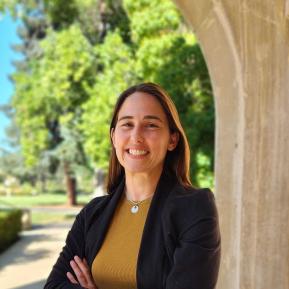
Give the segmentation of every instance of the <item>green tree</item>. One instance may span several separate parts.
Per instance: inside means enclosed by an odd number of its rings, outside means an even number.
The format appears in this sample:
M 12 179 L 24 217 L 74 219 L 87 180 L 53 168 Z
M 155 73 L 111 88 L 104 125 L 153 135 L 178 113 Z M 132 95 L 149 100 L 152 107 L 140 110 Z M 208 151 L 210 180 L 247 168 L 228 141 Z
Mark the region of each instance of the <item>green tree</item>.
M 82 121 L 80 127 L 84 136 L 84 145 L 87 153 L 92 159 L 94 166 L 106 170 L 108 167 L 108 156 L 110 151 L 109 130 L 109 126 L 113 107 L 116 101 L 117 96 L 128 86 L 136 82 L 136 76 L 134 72 L 134 59 L 130 47 L 124 43 L 118 30 L 107 35 L 103 44 L 97 46 L 95 50 L 99 71 L 96 75 L 94 82 L 95 84 L 89 91 L 90 98 L 83 106 L 83 110 Z
M 33 26 L 31 20 L 27 21 L 28 31 L 42 31 L 35 27 L 44 27 L 44 33 L 36 34 L 37 53 L 26 56 L 25 69 L 18 69 L 14 77 L 16 92 L 13 102 L 20 131 L 21 145 L 27 165 L 34 166 L 43 158 L 49 158 L 62 165 L 68 180 L 75 178 L 75 166 L 81 163 L 106 170 L 108 165 L 108 157 L 110 149 L 108 128 L 111 114 L 116 98 L 123 89 L 136 82 L 151 81 L 159 83 L 171 94 L 176 104 L 189 139 L 192 151 L 191 168 L 191 176 L 195 184 L 212 186 L 214 130 L 214 112 L 212 92 L 207 69 L 200 48 L 193 35 L 187 28 L 179 12 L 171 0 L 114 0 L 73 0 L 66 6 L 67 1 L 44 1 L 28 0 L 7 2 L 2 0 L 0 6 L 4 4 L 15 12 L 18 3 L 22 4 L 25 12 L 33 21 L 36 11 L 40 12 L 37 17 L 44 20 Z M 31 44 L 32 40 L 28 37 L 26 42 Z
M 39 163 L 37 166 L 32 169 L 25 166 L 23 154 L 21 153 L 20 138 L 20 132 L 18 127 L 15 122 L 15 112 L 13 108 L 9 105 L 0 105 L 0 111 L 2 111 L 10 121 L 9 125 L 5 128 L 5 132 L 6 136 L 2 143 L 2 147 L 0 149 L 0 167 L 1 177 L 3 180 L 9 176 L 13 176 L 17 178 L 21 183 L 28 182 L 33 186 L 37 185 L 36 184 L 38 180 L 42 185 L 41 187 L 44 191 L 45 184 L 45 180 L 47 176 L 48 168 L 43 163 Z
M 129 40 L 127 19 L 121 5 L 121 1 L 103 1 L 89 0 L 83 1 L 75 0 L 67 2 L 62 0 L 50 1 L 25 0 L 21 1 L 9 1 L 1 0 L 0 5 L 0 11 L 8 8 L 13 15 L 22 18 L 23 25 L 19 30 L 19 34 L 22 40 L 22 44 L 13 47 L 24 54 L 24 61 L 16 63 L 17 71 L 14 77 L 17 89 L 13 104 L 16 108 L 17 116 L 23 111 L 26 112 L 17 118 L 21 128 L 21 145 L 25 160 L 31 171 L 37 169 L 44 164 L 48 167 L 50 172 L 56 172 L 58 165 L 62 164 L 65 176 L 70 203 L 75 203 L 76 184 L 75 169 L 81 162 L 90 167 L 83 151 L 81 134 L 77 131 L 77 123 L 81 113 L 80 102 L 84 101 L 87 96 L 86 91 L 89 91 L 90 76 L 97 74 L 94 72 L 81 76 L 81 69 L 86 70 L 88 66 L 93 66 L 94 60 L 85 58 L 81 53 L 79 59 L 83 65 L 76 74 L 70 74 L 69 69 L 73 70 L 81 66 L 81 63 L 73 62 L 71 57 L 77 59 L 78 55 L 72 50 L 81 50 L 83 40 L 78 47 L 70 46 L 70 38 L 63 39 L 70 33 L 76 44 L 77 33 L 72 33 L 74 23 L 78 23 L 77 27 L 82 39 L 91 45 L 102 41 L 108 30 L 113 30 L 119 27 L 123 37 Z M 54 42 L 52 35 L 59 31 L 59 35 Z M 59 41 L 58 49 L 54 51 L 54 46 Z M 42 38 L 46 40 L 40 45 Z M 75 101 L 76 95 L 80 97 Z
M 58 32 L 52 30 L 48 31 L 47 37 L 41 43 L 42 55 L 40 59 L 31 61 L 29 74 L 20 71 L 14 75 L 14 80 L 17 85 L 15 94 L 13 98 L 13 104 L 16 110 L 17 116 L 17 122 L 21 131 L 21 145 L 27 166 L 34 167 L 46 151 L 51 151 L 55 150 L 59 153 L 49 154 L 58 158 L 63 164 L 67 186 L 67 190 L 69 198 L 72 204 L 75 203 L 75 199 L 76 179 L 71 164 L 80 161 L 79 155 L 83 155 L 81 139 L 75 137 L 74 142 L 70 141 L 73 136 L 72 132 L 77 131 L 77 125 L 78 119 L 81 114 L 81 104 L 85 102 L 89 97 L 87 93 L 87 88 L 91 85 L 95 71 L 93 48 L 84 36 L 78 26 L 70 26 L 69 29 Z M 69 142 L 65 139 L 68 135 L 70 137 Z M 73 142 L 74 143 L 73 150 L 70 149 Z

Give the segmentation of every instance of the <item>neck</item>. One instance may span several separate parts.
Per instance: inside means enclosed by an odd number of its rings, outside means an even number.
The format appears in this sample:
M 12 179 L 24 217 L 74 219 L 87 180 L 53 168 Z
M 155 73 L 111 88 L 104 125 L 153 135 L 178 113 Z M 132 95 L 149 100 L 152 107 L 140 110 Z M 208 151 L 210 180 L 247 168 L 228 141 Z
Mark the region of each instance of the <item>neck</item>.
M 126 172 L 126 195 L 129 200 L 136 201 L 141 201 L 148 198 L 154 194 L 157 185 L 162 172 L 162 171 L 157 172 L 159 173 L 132 173 Z

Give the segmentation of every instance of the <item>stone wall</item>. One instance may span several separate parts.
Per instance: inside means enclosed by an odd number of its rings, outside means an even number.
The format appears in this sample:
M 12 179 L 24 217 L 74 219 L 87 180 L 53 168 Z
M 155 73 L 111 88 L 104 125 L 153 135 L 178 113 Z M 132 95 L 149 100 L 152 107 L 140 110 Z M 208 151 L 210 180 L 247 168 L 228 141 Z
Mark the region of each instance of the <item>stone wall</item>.
M 216 114 L 216 164 L 215 168 L 216 178 L 216 197 L 219 210 L 222 236 L 222 261 L 218 289 L 289 289 L 289 283 L 289 78 L 289 0 L 176 0 L 177 4 L 198 38 L 207 62 L 214 90 Z

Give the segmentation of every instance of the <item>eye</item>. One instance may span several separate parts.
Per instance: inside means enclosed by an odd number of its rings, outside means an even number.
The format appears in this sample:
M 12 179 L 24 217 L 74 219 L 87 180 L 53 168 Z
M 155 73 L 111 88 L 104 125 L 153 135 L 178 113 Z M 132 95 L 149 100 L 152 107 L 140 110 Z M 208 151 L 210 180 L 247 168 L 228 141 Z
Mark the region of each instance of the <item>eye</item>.
M 132 124 L 133 123 L 127 122 L 120 125 L 123 127 L 131 127 L 134 125 Z
M 159 126 L 154 123 L 150 123 L 146 124 L 146 127 L 151 128 L 159 128 L 157 127 Z

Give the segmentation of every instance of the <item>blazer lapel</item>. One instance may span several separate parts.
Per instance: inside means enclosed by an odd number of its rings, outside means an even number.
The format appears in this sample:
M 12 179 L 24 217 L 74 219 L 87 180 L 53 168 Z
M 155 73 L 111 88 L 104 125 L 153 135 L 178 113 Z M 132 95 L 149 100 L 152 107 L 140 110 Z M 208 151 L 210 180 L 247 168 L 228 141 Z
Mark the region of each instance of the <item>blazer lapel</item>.
M 168 174 L 168 172 L 164 170 L 162 174 L 151 203 L 148 213 L 144 228 L 139 252 L 137 266 L 137 289 L 159 289 L 163 288 L 163 277 L 165 270 L 165 263 L 166 253 L 161 221 L 162 213 L 165 203 L 170 191 L 171 191 L 176 183 L 176 178 Z
M 92 263 L 100 248 L 102 244 L 104 239 L 114 212 L 124 189 L 125 182 L 124 178 L 113 194 L 108 195 L 108 199 L 98 211 L 99 216 L 93 218 L 94 220 L 88 231 L 86 241 L 87 239 L 86 249 L 88 261 L 89 266 L 91 267 Z

